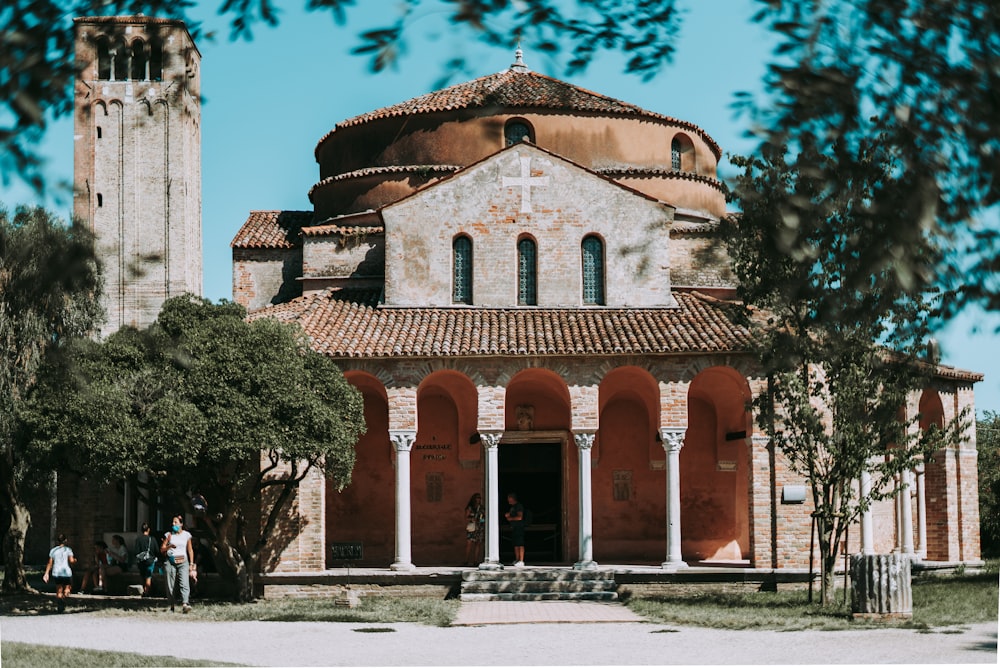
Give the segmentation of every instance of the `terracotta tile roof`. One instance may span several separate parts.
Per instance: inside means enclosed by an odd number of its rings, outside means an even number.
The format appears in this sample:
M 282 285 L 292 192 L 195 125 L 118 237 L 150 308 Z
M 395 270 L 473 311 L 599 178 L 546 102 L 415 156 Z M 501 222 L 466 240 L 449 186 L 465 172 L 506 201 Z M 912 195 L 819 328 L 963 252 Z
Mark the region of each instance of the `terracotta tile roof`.
M 307 193 L 311 202 L 314 191 L 331 183 L 345 180 L 362 178 L 370 176 L 378 176 L 388 174 L 409 174 L 414 173 L 422 175 L 447 175 L 461 170 L 463 166 L 453 165 L 391 165 L 393 166 L 372 167 L 356 170 L 327 177 L 314 184 Z
M 660 169 L 656 168 L 621 167 L 606 167 L 604 168 L 594 168 L 595 172 L 613 179 L 628 177 L 638 178 L 663 177 L 704 183 L 718 190 L 723 192 L 723 185 L 721 181 L 715 178 L 686 171 Z
M 316 149 L 317 154 L 322 143 L 339 129 L 362 124 L 378 119 L 471 108 L 493 107 L 516 109 L 560 109 L 614 115 L 638 116 L 663 121 L 699 134 L 710 146 L 717 158 L 721 157 L 721 148 L 704 130 L 692 123 L 645 110 L 640 107 L 534 72 L 510 69 L 482 77 L 423 95 L 401 103 L 380 109 L 340 122 L 318 142 Z
M 385 232 L 384 226 L 346 226 L 331 224 L 329 225 L 318 225 L 303 228 L 301 232 L 305 236 L 333 236 L 350 235 L 365 236 L 375 234 L 381 234 Z
M 253 210 L 231 243 L 231 248 L 261 248 L 288 249 L 300 246 L 299 233 L 302 227 L 311 224 L 313 217 L 313 211 L 269 211 Z
M 748 329 L 732 320 L 730 304 L 694 293 L 675 293 L 680 308 L 400 308 L 377 306 L 378 290 L 328 290 L 253 312 L 249 318 L 272 317 L 282 321 L 299 323 L 312 340 L 314 349 L 337 358 L 532 355 L 602 355 L 735 352 L 746 351 L 750 336 Z

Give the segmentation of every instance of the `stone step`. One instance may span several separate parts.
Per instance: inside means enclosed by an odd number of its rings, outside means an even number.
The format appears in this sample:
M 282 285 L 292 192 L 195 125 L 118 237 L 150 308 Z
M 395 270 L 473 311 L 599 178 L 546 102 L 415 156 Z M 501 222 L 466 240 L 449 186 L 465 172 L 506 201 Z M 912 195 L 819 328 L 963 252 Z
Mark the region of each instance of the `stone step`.
M 601 592 L 556 592 L 534 593 L 463 593 L 459 596 L 461 601 L 540 601 L 551 600 L 574 601 L 595 601 L 610 602 L 619 600 L 616 592 L 603 591 Z
M 478 570 L 463 571 L 462 578 L 464 582 L 477 581 L 545 581 L 549 582 L 566 581 L 613 580 L 615 576 L 613 571 L 590 571 L 565 569 L 553 570 L 513 568 L 509 570 L 482 571 Z
M 569 592 L 616 591 L 617 585 L 614 580 L 564 581 L 548 581 L 528 580 L 526 581 L 511 581 L 507 582 L 491 581 L 463 582 L 461 586 L 461 592 L 480 593 L 506 593 Z

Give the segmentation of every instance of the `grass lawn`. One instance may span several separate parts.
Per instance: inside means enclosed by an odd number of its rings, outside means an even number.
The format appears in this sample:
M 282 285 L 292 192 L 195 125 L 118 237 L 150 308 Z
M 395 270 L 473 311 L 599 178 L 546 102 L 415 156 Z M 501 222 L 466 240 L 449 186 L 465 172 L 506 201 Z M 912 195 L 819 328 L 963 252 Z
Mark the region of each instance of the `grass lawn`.
M 912 582 L 913 614 L 912 619 L 881 622 L 851 618 L 849 601 L 843 604 L 843 590 L 839 589 L 833 594 L 836 604 L 824 608 L 807 602 L 807 590 L 770 592 L 724 593 L 707 590 L 691 594 L 628 601 L 629 608 L 650 620 L 670 624 L 732 629 L 803 630 L 832 630 L 896 627 L 929 630 L 980 622 L 998 621 L 998 582 L 997 562 L 992 562 L 983 574 L 917 579 Z M 814 601 L 818 601 L 818 591 L 814 591 Z

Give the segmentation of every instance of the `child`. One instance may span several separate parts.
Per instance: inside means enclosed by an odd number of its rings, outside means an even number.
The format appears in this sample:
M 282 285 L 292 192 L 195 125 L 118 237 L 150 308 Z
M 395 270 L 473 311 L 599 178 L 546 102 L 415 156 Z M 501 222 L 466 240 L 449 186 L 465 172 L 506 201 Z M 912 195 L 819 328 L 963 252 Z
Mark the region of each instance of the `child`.
M 62 613 L 65 609 L 65 601 L 71 592 L 73 572 L 71 566 L 76 563 L 75 555 L 70 547 L 66 545 L 66 537 L 63 533 L 58 535 L 58 544 L 50 550 L 49 558 L 43 578 L 44 583 L 48 583 L 51 579 L 56 587 L 58 612 Z

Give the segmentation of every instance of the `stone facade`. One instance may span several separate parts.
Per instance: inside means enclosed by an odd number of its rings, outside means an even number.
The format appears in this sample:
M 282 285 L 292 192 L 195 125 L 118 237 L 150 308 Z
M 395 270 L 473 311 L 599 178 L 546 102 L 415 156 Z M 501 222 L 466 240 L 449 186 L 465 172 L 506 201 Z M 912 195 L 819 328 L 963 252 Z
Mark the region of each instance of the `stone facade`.
M 488 523 L 481 568 L 510 557 L 507 531 L 500 521 L 507 490 L 517 490 L 536 517 L 527 541 L 528 560 L 592 568 L 602 563 L 661 565 L 668 573 L 691 564 L 720 564 L 795 571 L 809 567 L 812 501 L 807 482 L 757 429 L 747 405 L 767 388 L 750 354 L 746 330 L 729 316 L 736 287 L 715 225 L 725 206 L 715 172 L 720 150 L 702 129 L 531 73 L 516 63 L 511 69 L 341 122 L 316 147 L 321 179 L 309 190 L 315 211 L 296 228 L 275 223 L 280 212 L 253 212 L 234 241 L 235 299 L 249 305 L 272 304 L 250 315 L 300 323 L 317 349 L 334 358 L 364 397 L 367 431 L 358 444 L 352 484 L 338 492 L 316 476 L 299 491 L 314 509 L 318 493 L 326 500 L 321 512 L 300 518 L 309 528 L 272 563 L 276 575 L 308 570 L 304 557 L 329 567 L 344 565 L 330 550 L 336 544 L 363 547 L 353 565 L 396 569 L 455 564 L 465 552 L 462 507 L 478 491 L 486 500 Z M 977 560 L 979 538 L 968 530 L 974 511 L 974 444 L 964 442 L 902 479 L 899 500 L 879 503 L 867 521 L 874 545 L 863 544 L 860 524 L 849 536 L 849 550 L 898 551 L 933 561 Z M 906 414 L 925 416 L 920 428 L 943 424 L 971 402 L 975 374 L 940 367 L 934 386 L 912 400 Z M 249 247 L 301 254 L 303 296 L 292 301 L 261 293 L 264 280 L 246 281 Z M 599 240 L 597 260 L 583 248 L 588 238 Z M 588 292 L 596 277 L 602 290 Z

